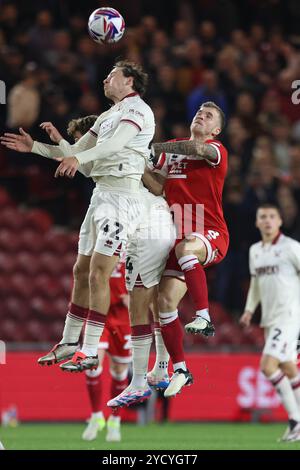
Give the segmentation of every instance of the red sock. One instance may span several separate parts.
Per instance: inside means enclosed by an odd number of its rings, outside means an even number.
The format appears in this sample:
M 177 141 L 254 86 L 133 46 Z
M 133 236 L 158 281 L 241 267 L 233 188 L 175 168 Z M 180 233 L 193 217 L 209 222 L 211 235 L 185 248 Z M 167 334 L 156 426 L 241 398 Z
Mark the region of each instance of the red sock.
M 195 309 L 198 310 L 208 309 L 208 292 L 206 276 L 204 269 L 195 255 L 189 255 L 181 257 L 177 260 L 184 274 L 187 287 L 190 295 L 195 305 Z
M 112 375 L 111 386 L 111 398 L 113 398 L 120 394 L 128 385 L 128 379 L 127 374 L 125 379 L 121 375 L 121 381 L 117 376 L 113 377 Z M 114 411 L 114 416 L 119 416 L 121 409 L 117 407 Z
M 177 315 L 177 318 L 169 323 L 165 324 L 161 324 L 161 332 L 164 342 L 169 354 L 173 364 L 180 362 L 185 362 L 184 352 L 183 345 L 183 332 L 181 324 L 179 319 Z
M 94 375 L 96 374 L 92 371 L 88 371 L 87 373 L 86 371 L 86 383 L 88 391 L 91 407 L 93 414 L 102 410 L 102 383 L 101 370 L 100 373 L 95 377 L 89 375 Z

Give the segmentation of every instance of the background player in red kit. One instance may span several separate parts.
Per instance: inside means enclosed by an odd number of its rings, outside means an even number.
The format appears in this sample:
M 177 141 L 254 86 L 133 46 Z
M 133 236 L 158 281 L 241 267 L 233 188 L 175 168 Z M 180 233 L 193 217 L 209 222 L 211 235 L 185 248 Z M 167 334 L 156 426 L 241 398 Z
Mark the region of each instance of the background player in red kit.
M 82 436 L 84 440 L 92 440 L 96 438 L 98 431 L 103 430 L 106 424 L 107 428 L 106 441 L 121 441 L 120 424 L 120 416 L 118 408 L 111 414 L 106 423 L 102 409 L 102 382 L 101 378 L 102 366 L 106 351 L 109 355 L 110 373 L 112 378 L 111 383 L 111 391 L 110 396 L 114 397 L 120 394 L 128 385 L 128 365 L 132 361 L 131 350 L 131 329 L 129 321 L 128 302 L 128 296 L 125 284 L 125 262 L 119 262 L 111 275 L 110 282 L 111 302 L 105 327 L 98 348 L 99 365 L 96 370 L 86 370 L 86 380 L 92 411 L 89 423 Z
M 145 181 L 156 193 L 160 182 L 160 189 L 164 190 L 167 201 L 173 212 L 178 231 L 175 248 L 171 252 L 160 284 L 159 295 L 160 321 L 163 338 L 173 363 L 174 374 L 164 396 L 173 396 L 181 390 L 182 386 L 192 383 L 192 377 L 187 369 L 184 358 L 182 329 L 178 317 L 177 306 L 188 289 L 190 295 L 195 305 L 196 317 L 194 321 L 185 326 L 186 332 L 201 333 L 207 336 L 214 336 L 214 327 L 210 320 L 208 305 L 208 292 L 204 268 L 220 262 L 226 254 L 229 242 L 229 236 L 222 209 L 222 192 L 227 169 L 227 149 L 215 138 L 223 129 L 225 122 L 224 112 L 213 102 L 206 102 L 200 107 L 191 124 L 191 138 L 152 145 L 152 152 L 156 156 L 160 155 L 155 171 L 158 175 L 147 174 Z

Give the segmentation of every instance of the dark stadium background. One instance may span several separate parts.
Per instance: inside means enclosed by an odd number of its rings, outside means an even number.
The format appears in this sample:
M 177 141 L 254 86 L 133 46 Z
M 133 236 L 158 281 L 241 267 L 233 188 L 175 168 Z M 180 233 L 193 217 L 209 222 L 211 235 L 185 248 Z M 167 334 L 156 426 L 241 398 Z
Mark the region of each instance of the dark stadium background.
M 141 62 L 150 76 L 150 86 L 145 98 L 152 107 L 156 118 L 156 141 L 188 135 L 191 117 L 202 102 L 212 100 L 222 107 L 227 117 L 227 125 L 221 139 L 229 151 L 229 168 L 223 196 L 224 210 L 231 238 L 228 256 L 219 266 L 208 271 L 211 311 L 217 330 L 216 337 L 208 339 L 186 335 L 186 348 L 191 351 L 192 370 L 197 377 L 195 385 L 182 393 L 170 410 L 170 419 L 272 420 L 285 417 L 274 394 L 258 373 L 259 354 L 263 341 L 256 313 L 254 326 L 245 333 L 236 323 L 243 310 L 249 280 L 248 267 L 248 248 L 259 237 L 253 223 L 258 203 L 275 201 L 283 211 L 284 233 L 300 241 L 300 105 L 292 102 L 292 82 L 300 79 L 300 2 L 296 0 L 200 0 L 164 2 L 146 0 L 95 1 L 53 0 L 18 2 L 0 0 L 0 78 L 6 85 L 6 105 L 0 104 L 0 132 L 15 131 L 21 125 L 37 140 L 49 141 L 38 126 L 41 121 L 52 121 L 65 137 L 68 122 L 71 118 L 103 112 L 108 106 L 102 92 L 102 81 L 118 56 Z M 76 254 L 78 230 L 89 200 L 93 184 L 79 175 L 74 180 L 54 179 L 55 164 L 39 157 L 14 153 L 0 146 L 0 337 L 7 347 L 7 365 L 0 365 L 2 377 L 0 411 L 16 405 L 21 420 L 83 419 L 88 413 L 82 378 L 62 376 L 58 370 L 41 369 L 35 364 L 36 352 L 59 340 L 67 307 L 71 281 L 71 270 Z M 112 6 L 121 11 L 127 23 L 124 39 L 114 46 L 99 46 L 89 38 L 86 28 L 88 15 L 99 6 Z M 37 103 L 33 110 L 33 100 L 27 99 L 28 112 L 21 116 L 17 108 L 12 109 L 10 98 L 14 88 L 21 84 L 24 93 L 30 88 Z M 188 298 L 181 305 L 183 323 L 193 315 Z M 201 397 L 191 416 L 187 403 Z M 77 383 L 78 387 L 76 394 L 67 394 Z

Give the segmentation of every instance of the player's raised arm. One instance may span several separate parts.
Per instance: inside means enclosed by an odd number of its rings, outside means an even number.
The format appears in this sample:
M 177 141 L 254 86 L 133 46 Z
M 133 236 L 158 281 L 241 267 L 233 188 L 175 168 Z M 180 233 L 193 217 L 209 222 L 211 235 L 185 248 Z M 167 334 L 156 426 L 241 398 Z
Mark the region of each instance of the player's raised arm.
M 167 153 L 171 153 L 181 155 L 192 155 L 197 156 L 214 161 L 218 160 L 218 149 L 212 144 L 208 144 L 200 142 L 196 140 L 185 140 L 181 141 L 170 142 L 160 143 L 156 143 L 152 145 L 151 150 L 156 157 L 163 152 Z
M 140 131 L 138 127 L 131 123 L 125 122 L 121 122 L 113 136 L 110 138 L 88 150 L 74 154 L 74 157 L 68 157 L 64 159 L 55 172 L 55 177 L 64 176 L 73 177 L 80 165 L 84 164 L 104 158 L 108 158 L 116 154 L 122 150 Z

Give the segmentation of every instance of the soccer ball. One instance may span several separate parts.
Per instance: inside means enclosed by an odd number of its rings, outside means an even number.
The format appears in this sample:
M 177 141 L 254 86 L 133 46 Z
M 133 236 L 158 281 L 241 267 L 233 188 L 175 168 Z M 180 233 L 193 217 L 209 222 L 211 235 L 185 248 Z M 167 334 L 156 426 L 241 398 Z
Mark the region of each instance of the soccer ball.
M 101 44 L 110 43 L 114 43 L 120 40 L 124 34 L 125 28 L 125 22 L 123 18 L 119 12 L 113 8 L 109 7 L 105 7 L 95 10 L 90 16 L 88 22 L 88 30 L 91 37 L 94 41 Z

